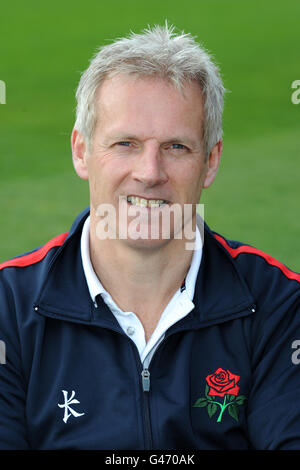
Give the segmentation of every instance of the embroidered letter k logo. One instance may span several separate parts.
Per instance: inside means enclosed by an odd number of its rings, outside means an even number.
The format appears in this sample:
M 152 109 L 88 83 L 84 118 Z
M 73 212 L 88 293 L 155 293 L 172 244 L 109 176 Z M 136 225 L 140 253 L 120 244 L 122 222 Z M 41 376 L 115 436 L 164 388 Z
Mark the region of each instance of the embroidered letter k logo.
M 68 392 L 64 390 L 62 390 L 64 397 L 64 404 L 59 404 L 57 405 L 61 408 L 65 408 L 64 416 L 63 421 L 66 423 L 70 416 L 72 415 L 77 418 L 85 414 L 86 413 L 79 413 L 70 407 L 70 405 L 79 404 L 80 402 L 76 399 L 74 399 L 75 393 L 73 390 L 71 396 L 68 400 Z

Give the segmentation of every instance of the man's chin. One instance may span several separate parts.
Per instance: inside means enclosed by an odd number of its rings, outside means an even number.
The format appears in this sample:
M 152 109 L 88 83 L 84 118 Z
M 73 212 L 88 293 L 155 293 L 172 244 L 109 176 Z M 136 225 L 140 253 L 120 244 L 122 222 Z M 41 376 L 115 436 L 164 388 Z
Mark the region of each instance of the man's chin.
M 171 237 L 166 239 L 164 238 L 145 238 L 141 237 L 137 238 L 132 238 L 129 235 L 126 239 L 122 238 L 118 239 L 121 240 L 127 247 L 138 250 L 143 250 L 154 251 L 159 250 L 167 246 L 172 241 Z

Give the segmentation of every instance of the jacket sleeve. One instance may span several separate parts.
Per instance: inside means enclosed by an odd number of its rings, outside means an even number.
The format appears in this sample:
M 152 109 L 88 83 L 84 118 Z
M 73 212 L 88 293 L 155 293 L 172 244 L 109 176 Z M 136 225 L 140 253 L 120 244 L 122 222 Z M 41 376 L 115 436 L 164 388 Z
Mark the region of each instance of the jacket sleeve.
M 248 430 L 251 442 L 255 449 L 280 450 L 300 450 L 300 284 L 295 279 L 269 283 L 264 292 L 264 300 L 260 301 L 261 305 L 257 312 L 257 316 L 252 326 L 251 342 L 252 354 L 252 379 L 251 392 L 248 402 Z
M 0 373 L 0 450 L 21 450 L 30 448 L 26 436 L 25 404 L 26 402 L 26 387 L 22 371 L 21 346 L 19 331 L 15 310 L 12 288 L 3 280 L 3 273 L 0 271 Z

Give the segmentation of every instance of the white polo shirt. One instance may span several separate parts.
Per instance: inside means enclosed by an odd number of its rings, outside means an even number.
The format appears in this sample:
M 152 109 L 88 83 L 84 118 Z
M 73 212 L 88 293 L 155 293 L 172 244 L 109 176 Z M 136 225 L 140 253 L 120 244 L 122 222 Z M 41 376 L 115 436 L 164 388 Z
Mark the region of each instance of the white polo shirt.
M 84 272 L 91 297 L 96 306 L 96 298 L 99 293 L 114 315 L 123 330 L 135 343 L 139 352 L 141 360 L 145 368 L 147 368 L 156 349 L 162 340 L 167 329 L 184 317 L 194 308 L 193 298 L 194 294 L 196 280 L 202 257 L 202 241 L 198 227 L 196 227 L 196 249 L 194 250 L 191 264 L 185 280 L 185 289 L 178 289 L 164 310 L 158 323 L 152 335 L 146 344 L 145 332 L 142 324 L 134 312 L 124 312 L 118 307 L 110 295 L 103 287 L 93 268 L 90 258 L 89 241 L 90 217 L 88 217 L 85 222 L 83 227 L 81 239 L 81 254 Z

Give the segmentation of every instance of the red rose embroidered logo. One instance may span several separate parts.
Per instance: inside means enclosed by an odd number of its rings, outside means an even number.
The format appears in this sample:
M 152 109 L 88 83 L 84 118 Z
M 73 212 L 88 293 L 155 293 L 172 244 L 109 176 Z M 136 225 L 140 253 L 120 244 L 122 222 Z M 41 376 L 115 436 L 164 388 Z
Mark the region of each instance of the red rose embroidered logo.
M 206 379 L 205 397 L 198 398 L 192 407 L 207 407 L 207 411 L 210 418 L 212 418 L 219 409 L 219 414 L 216 422 L 221 422 L 225 410 L 227 409 L 230 416 L 237 421 L 239 420 L 239 405 L 243 405 L 246 399 L 246 397 L 242 395 L 238 396 L 239 390 L 239 386 L 236 384 L 240 381 L 240 376 L 232 373 L 219 367 L 213 374 L 207 376 Z M 217 397 L 224 397 L 223 403 L 218 400 Z

